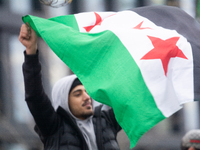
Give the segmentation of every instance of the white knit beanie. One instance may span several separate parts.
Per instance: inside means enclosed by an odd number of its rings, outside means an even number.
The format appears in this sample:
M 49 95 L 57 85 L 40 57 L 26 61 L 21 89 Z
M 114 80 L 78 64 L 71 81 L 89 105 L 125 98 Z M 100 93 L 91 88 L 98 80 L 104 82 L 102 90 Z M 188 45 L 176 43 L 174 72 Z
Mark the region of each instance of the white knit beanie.
M 195 149 L 196 148 L 200 149 L 200 130 L 196 129 L 197 130 L 192 130 L 186 133 L 182 139 L 182 146 L 187 147 L 191 147 L 192 145 Z

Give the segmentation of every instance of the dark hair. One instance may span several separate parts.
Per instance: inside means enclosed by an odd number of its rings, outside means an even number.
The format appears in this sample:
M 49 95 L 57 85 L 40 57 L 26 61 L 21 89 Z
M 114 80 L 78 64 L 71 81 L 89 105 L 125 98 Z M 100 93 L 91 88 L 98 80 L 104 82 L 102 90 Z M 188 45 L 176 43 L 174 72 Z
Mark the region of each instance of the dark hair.
M 76 78 L 73 82 L 69 91 L 69 95 L 70 93 L 76 86 L 81 85 L 82 85 L 82 84 L 78 78 Z
M 69 4 L 73 1 L 71 0 L 62 0 L 65 2 L 59 3 L 58 0 L 39 0 L 42 4 L 53 7 L 57 7 L 55 8 L 59 7 Z

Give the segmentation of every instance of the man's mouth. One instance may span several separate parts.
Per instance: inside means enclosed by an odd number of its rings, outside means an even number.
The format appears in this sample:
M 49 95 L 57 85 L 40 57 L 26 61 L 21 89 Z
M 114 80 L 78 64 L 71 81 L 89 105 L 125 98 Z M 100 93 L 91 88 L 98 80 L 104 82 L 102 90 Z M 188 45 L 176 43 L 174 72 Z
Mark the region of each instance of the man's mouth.
M 91 105 L 91 103 L 90 102 L 86 102 L 81 106 L 85 107 L 84 106 L 90 107 Z

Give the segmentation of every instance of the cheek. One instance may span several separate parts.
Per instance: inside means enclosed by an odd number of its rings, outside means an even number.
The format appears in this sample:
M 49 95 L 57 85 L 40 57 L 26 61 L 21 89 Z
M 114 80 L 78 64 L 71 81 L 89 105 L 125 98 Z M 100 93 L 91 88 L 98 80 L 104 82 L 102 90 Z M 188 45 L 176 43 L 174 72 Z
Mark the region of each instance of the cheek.
M 75 102 L 75 99 L 70 97 L 68 103 L 70 111 L 73 112 L 74 108 L 76 105 L 74 102 Z
M 79 98 L 73 98 L 69 100 L 69 107 L 72 109 L 78 109 L 80 107 L 81 103 Z

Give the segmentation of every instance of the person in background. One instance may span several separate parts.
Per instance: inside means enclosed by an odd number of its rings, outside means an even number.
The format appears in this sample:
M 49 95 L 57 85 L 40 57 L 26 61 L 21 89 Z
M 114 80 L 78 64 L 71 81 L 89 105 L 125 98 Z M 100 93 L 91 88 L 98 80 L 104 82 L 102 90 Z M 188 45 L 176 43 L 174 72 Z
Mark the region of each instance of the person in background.
M 181 142 L 181 150 L 200 150 L 200 130 L 198 129 L 194 129 L 196 130 L 191 130 L 184 135 Z

